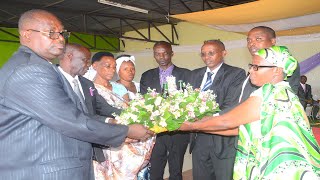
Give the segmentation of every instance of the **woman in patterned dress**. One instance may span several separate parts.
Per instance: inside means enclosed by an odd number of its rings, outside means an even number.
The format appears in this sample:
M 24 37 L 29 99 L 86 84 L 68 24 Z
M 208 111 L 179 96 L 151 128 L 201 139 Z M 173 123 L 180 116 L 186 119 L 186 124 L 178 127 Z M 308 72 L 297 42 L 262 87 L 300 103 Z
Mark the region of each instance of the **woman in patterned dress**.
M 319 147 L 311 130 L 307 117 L 301 104 L 298 98 L 294 93 L 288 83 L 284 81 L 286 77 L 291 75 L 297 66 L 297 62 L 284 46 L 273 46 L 273 47 L 259 50 L 253 58 L 252 64 L 249 64 L 251 82 L 260 88 L 251 94 L 250 98 L 229 112 L 223 115 L 214 117 L 206 117 L 201 120 L 194 123 L 184 123 L 179 130 L 198 130 L 210 133 L 225 135 L 239 135 L 238 145 L 234 169 L 233 179 L 237 180 L 260 179 L 268 179 L 272 180 L 281 179 L 304 179 L 308 180 L 315 179 L 320 179 L 320 152 Z

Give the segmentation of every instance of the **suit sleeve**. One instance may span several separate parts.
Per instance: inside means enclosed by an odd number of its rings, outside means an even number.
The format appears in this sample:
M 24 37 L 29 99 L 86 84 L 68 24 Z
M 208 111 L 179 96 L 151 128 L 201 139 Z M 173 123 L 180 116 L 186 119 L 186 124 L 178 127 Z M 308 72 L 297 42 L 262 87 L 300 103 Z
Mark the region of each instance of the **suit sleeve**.
M 147 80 L 146 72 L 142 74 L 140 81 L 140 93 L 142 94 L 146 94 L 147 92 L 147 87 L 148 89 L 147 83 L 148 85 Z
M 124 140 L 127 134 L 128 126 L 106 124 L 90 117 L 86 116 L 82 111 L 77 108 L 75 104 L 69 96 L 62 82 L 61 77 L 51 66 L 36 64 L 38 65 L 30 65 L 18 68 L 15 71 L 6 82 L 6 88 L 4 92 L 5 102 L 6 106 L 17 111 L 62 134 L 66 136 L 88 142 L 93 143 L 111 146 L 119 146 Z
M 96 111 L 98 115 L 109 117 L 115 117 L 112 114 L 114 113 L 119 115 L 121 112 L 121 110 L 111 106 L 111 105 L 107 103 L 107 102 L 101 95 L 97 94 L 96 97 Z
M 291 75 L 288 79 L 288 81 L 292 89 L 296 95 L 298 94 L 298 90 L 300 85 L 300 68 L 299 63 L 296 69 L 292 75 L 292 77 Z
M 233 108 L 238 105 L 239 100 L 239 96 L 241 92 L 241 87 L 246 77 L 245 71 L 242 68 L 241 70 L 235 71 L 228 88 L 224 98 L 223 103 L 219 105 L 221 110 L 219 113 L 219 114 L 223 114 L 227 112 Z

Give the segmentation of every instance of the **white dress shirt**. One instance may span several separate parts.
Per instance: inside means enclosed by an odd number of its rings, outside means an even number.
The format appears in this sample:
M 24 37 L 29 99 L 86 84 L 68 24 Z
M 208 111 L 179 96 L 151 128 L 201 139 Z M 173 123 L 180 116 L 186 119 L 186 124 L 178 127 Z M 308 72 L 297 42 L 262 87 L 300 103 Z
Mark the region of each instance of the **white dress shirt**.
M 212 74 L 211 78 L 212 82 L 213 82 L 216 75 L 218 71 L 223 63 L 222 62 L 219 66 L 212 71 L 207 67 L 206 71 L 203 78 L 200 88 L 201 89 L 203 89 L 203 87 L 205 84 L 207 80 L 207 72 L 211 72 Z
M 70 74 L 66 73 L 60 66 L 58 68 L 60 71 L 64 76 L 67 80 L 74 91 L 74 86 L 73 81 L 75 78 L 78 82 L 80 90 L 81 93 L 84 98 L 85 100 L 85 98 L 81 84 L 77 75 L 74 77 L 73 78 Z

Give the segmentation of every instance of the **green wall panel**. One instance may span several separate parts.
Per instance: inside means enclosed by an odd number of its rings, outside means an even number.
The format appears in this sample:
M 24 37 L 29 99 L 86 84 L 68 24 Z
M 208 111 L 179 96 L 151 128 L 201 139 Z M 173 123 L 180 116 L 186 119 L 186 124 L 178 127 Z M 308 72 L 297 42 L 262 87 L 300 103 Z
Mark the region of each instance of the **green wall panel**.
M 92 52 L 99 51 L 106 51 L 117 52 L 117 49 L 119 45 L 119 41 L 118 38 L 109 37 L 103 36 L 103 38 L 96 36 L 80 33 L 73 33 L 69 39 L 68 42 L 73 43 L 77 43 L 85 46 L 89 48 Z M 6 62 L 19 47 L 20 46 L 19 41 L 19 39 L 6 33 L 2 31 L 0 31 L 0 68 Z M 18 32 L 17 28 L 6 28 L 0 27 L 0 28 L 13 34 L 17 36 L 19 35 Z M 5 42 L 7 41 L 18 41 L 16 42 Z M 80 38 L 76 38 L 75 36 L 79 37 Z M 86 43 L 82 42 L 85 41 Z

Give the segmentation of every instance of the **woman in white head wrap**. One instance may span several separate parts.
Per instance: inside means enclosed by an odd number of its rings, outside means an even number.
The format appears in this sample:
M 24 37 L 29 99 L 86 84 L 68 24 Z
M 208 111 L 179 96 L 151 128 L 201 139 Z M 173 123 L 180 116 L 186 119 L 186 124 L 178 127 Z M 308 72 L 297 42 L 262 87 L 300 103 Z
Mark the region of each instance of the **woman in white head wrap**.
M 130 55 L 121 55 L 116 58 L 116 71 L 119 77 L 119 79 L 117 82 L 125 86 L 128 91 L 129 97 L 130 100 L 134 99 L 136 92 L 137 94 L 140 90 L 140 86 L 139 83 L 133 81 L 133 80 L 135 76 L 135 57 Z

